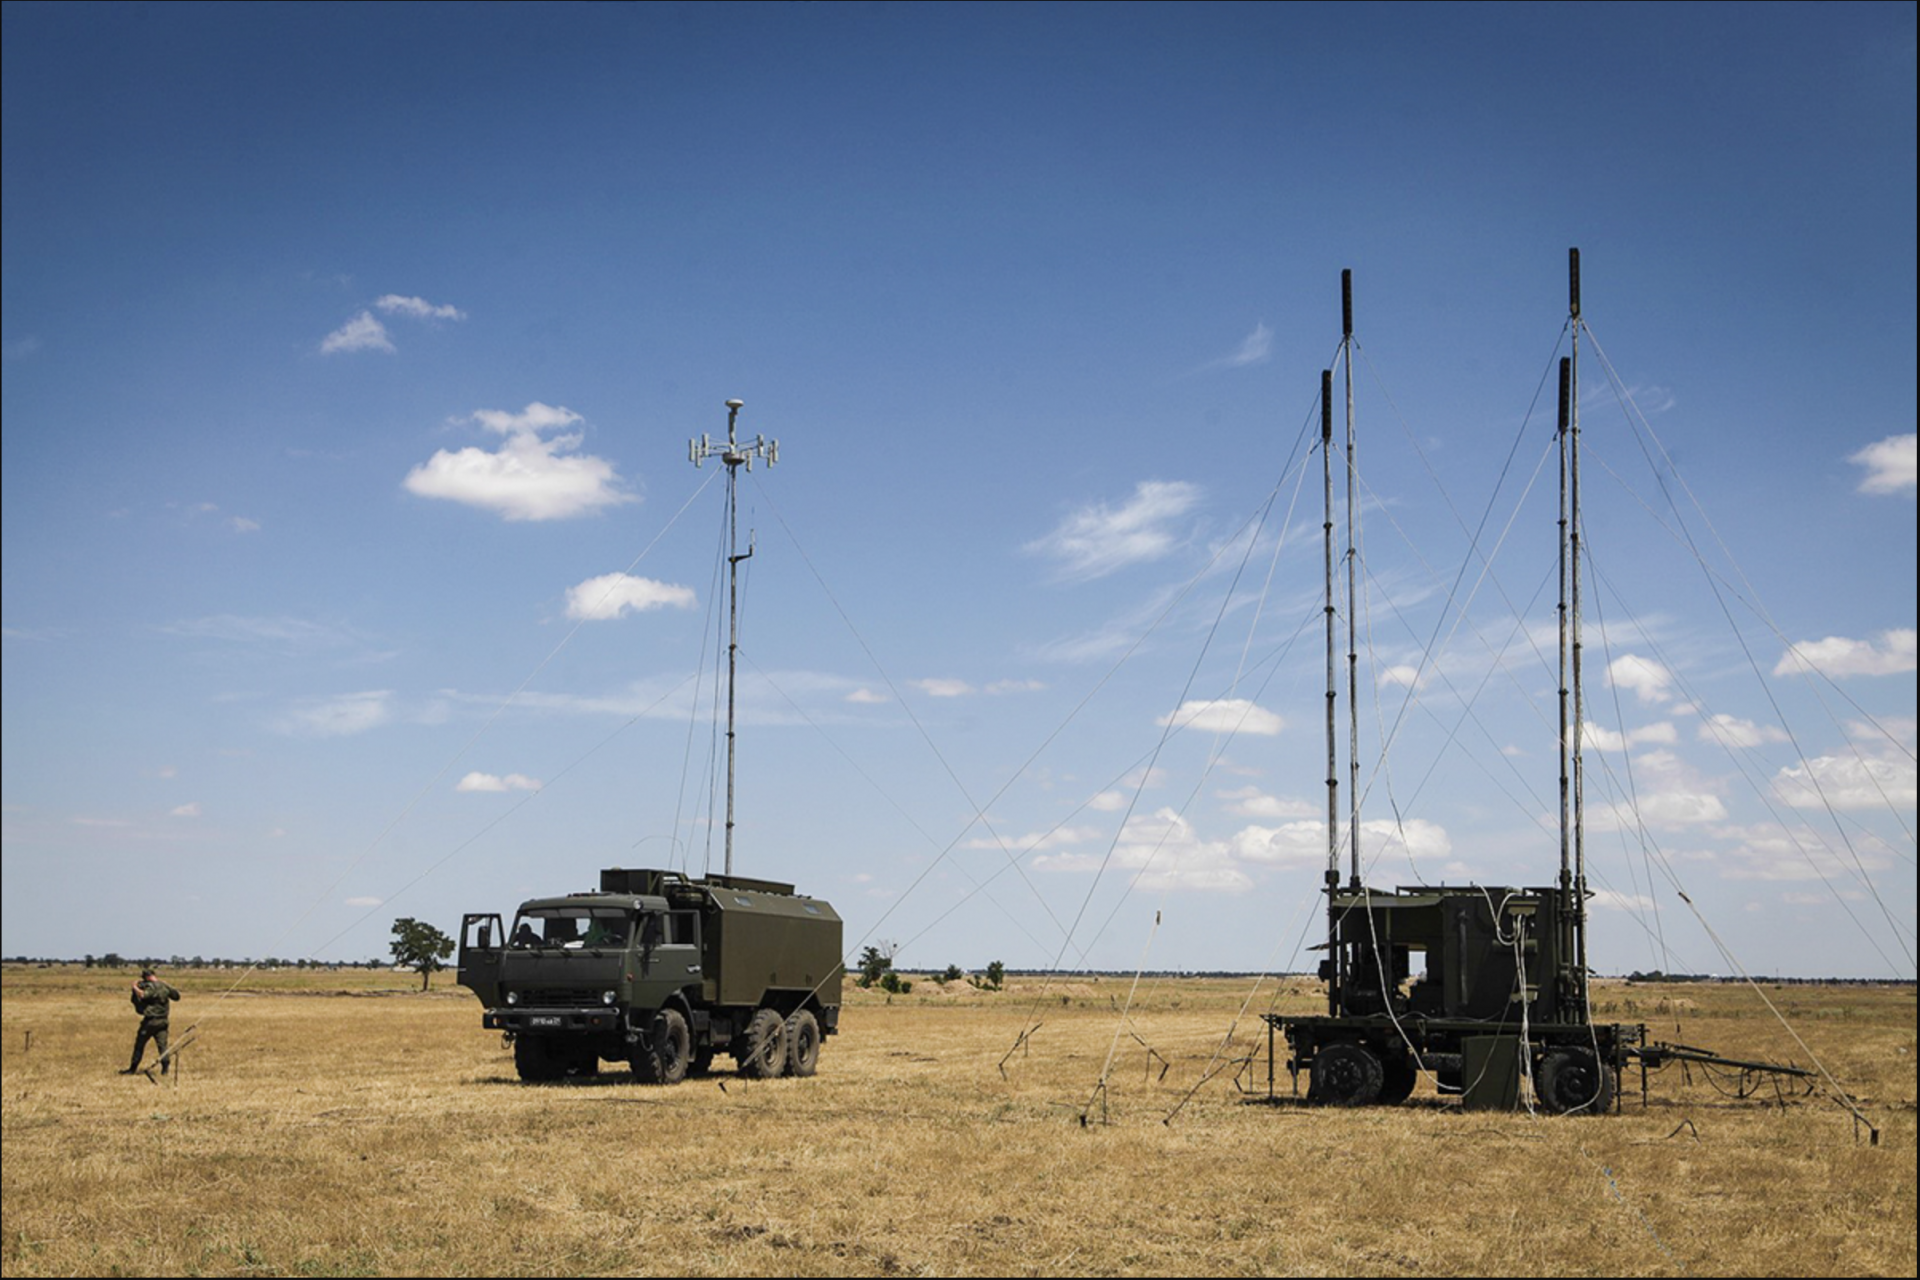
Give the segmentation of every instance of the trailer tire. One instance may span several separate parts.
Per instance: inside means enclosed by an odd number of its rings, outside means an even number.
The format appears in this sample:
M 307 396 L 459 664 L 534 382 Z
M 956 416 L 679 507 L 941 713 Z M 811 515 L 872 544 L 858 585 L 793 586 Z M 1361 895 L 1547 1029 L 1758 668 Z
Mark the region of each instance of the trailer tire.
M 1384 1081 L 1384 1067 L 1379 1057 L 1362 1043 L 1340 1042 L 1321 1047 L 1313 1061 L 1308 1101 L 1323 1105 L 1360 1106 L 1371 1105 L 1380 1099 Z
M 784 1020 L 777 1010 L 762 1007 L 756 1011 L 742 1035 L 735 1053 L 742 1074 L 753 1079 L 770 1079 L 779 1077 L 785 1071 L 787 1063 L 787 1045 Z
M 802 1009 L 794 1014 L 786 1023 L 786 1073 L 795 1077 L 811 1077 L 816 1073 L 822 1041 L 819 1023 L 812 1012 Z
M 1616 1084 L 1612 1070 L 1598 1059 L 1591 1049 L 1576 1047 L 1551 1050 L 1545 1055 L 1538 1076 L 1539 1095 L 1547 1110 L 1557 1114 L 1605 1114 L 1612 1108 Z
M 679 1084 L 688 1074 L 690 1052 L 690 1034 L 685 1017 L 676 1009 L 668 1008 L 657 1015 L 649 1036 L 634 1046 L 630 1060 L 634 1076 L 640 1083 L 666 1085 Z
M 560 1079 L 567 1073 L 568 1057 L 554 1051 L 554 1047 L 547 1039 L 523 1034 L 517 1035 L 514 1044 L 515 1069 L 521 1081 L 533 1083 L 549 1082 Z

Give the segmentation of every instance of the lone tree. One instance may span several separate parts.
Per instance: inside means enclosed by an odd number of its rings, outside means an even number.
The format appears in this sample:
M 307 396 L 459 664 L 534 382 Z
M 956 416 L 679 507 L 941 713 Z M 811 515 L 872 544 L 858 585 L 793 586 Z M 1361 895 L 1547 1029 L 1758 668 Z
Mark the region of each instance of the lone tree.
M 391 950 L 396 963 L 416 969 L 423 975 L 423 991 L 428 989 L 432 972 L 447 967 L 444 962 L 454 951 L 454 940 L 429 924 L 410 918 L 402 918 L 395 921 L 392 928 L 394 939 Z

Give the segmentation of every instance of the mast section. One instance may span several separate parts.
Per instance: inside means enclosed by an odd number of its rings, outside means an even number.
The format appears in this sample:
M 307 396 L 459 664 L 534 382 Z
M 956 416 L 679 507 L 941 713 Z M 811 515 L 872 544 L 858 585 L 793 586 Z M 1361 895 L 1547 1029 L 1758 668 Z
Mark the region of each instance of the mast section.
M 1356 500 L 1357 472 L 1352 360 L 1353 332 L 1352 270 L 1342 269 L 1343 336 L 1341 346 L 1346 402 L 1347 558 L 1349 758 L 1349 800 L 1350 884 L 1357 889 L 1361 882 L 1360 857 L 1360 803 L 1358 742 L 1357 657 L 1357 573 L 1359 513 Z
M 744 402 L 734 398 L 725 402 L 728 410 L 728 438 L 724 444 L 714 444 L 706 434 L 689 442 L 689 458 L 699 468 L 707 457 L 718 456 L 727 468 L 726 498 L 728 506 L 729 629 L 727 699 L 727 777 L 724 858 L 725 875 L 733 875 L 733 836 L 735 823 L 736 701 L 738 635 L 738 563 L 753 556 L 752 544 L 744 555 L 737 552 L 737 478 L 742 465 L 750 472 L 755 458 L 763 458 L 770 467 L 778 461 L 778 443 L 757 435 L 749 445 L 736 440 L 736 418 Z

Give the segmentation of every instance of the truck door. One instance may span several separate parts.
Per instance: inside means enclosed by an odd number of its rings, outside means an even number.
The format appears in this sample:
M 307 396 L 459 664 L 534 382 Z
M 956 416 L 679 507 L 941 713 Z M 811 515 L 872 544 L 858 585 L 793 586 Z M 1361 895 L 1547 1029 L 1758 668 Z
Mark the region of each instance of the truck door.
M 502 917 L 496 913 L 468 913 L 463 918 L 456 982 L 473 990 L 485 1008 L 491 1008 L 498 1004 L 501 957 L 506 940 Z

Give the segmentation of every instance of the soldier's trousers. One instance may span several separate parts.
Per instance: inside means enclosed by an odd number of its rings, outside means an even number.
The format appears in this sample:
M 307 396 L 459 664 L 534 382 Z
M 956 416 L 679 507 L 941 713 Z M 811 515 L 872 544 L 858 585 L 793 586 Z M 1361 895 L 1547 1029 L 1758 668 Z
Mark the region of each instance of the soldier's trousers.
M 129 1070 L 137 1070 L 140 1066 L 147 1043 L 153 1041 L 163 1059 L 167 1051 L 169 1039 L 169 1024 L 150 1025 L 142 1023 L 137 1034 Z M 170 1060 L 163 1060 L 161 1066 L 162 1074 L 166 1073 L 170 1067 Z

